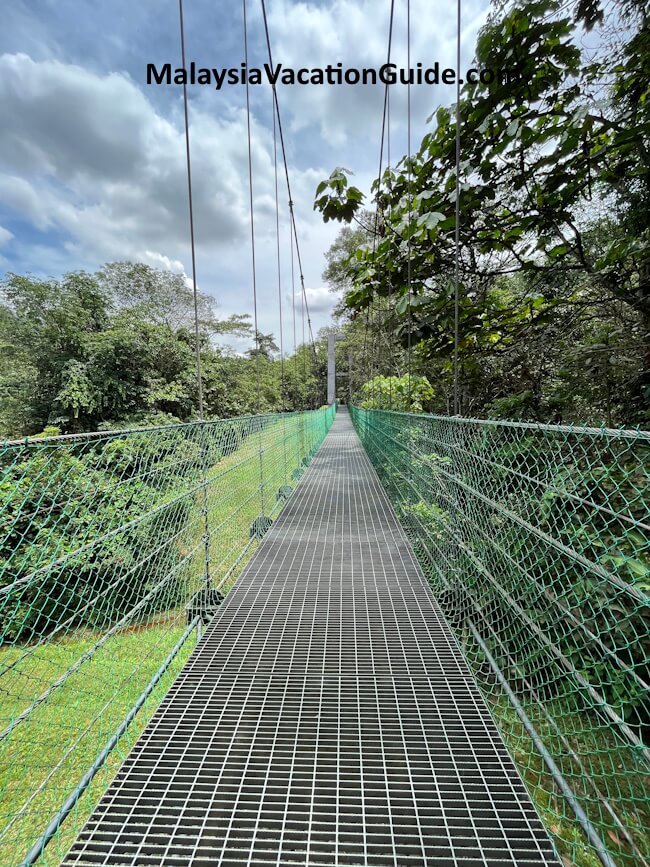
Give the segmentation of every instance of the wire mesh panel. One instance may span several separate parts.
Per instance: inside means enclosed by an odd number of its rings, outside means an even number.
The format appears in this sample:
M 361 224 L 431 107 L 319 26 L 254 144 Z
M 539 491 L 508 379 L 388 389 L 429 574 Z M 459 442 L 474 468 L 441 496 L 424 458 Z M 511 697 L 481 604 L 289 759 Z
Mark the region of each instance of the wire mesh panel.
M 414 865 L 556 865 L 555 852 L 455 641 L 439 613 L 430 590 L 346 413 L 341 414 L 283 513 L 265 537 L 64 861 L 65 865 L 164 865 L 168 867 L 218 865 Z
M 332 422 L 334 407 L 327 410 L 74 436 L 34 438 L 0 445 L 0 865 L 7 867 L 20 863 L 61 809 L 136 702 L 146 698 L 136 720 L 120 740 L 46 851 L 46 863 L 57 864 L 123 759 L 124 755 L 196 643 L 187 625 L 207 620 L 297 483 Z
M 647 865 L 650 861 L 650 766 L 647 746 L 650 720 L 650 529 L 648 506 L 650 490 L 650 433 L 458 419 L 354 409 L 355 425 L 426 571 L 447 622 L 451 624 L 535 800 L 568 865 Z

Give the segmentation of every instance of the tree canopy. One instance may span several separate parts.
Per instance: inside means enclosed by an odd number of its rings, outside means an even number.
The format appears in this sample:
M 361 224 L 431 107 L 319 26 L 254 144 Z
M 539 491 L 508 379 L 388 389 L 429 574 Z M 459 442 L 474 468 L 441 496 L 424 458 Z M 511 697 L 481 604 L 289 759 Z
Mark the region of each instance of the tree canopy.
M 10 273 L 0 286 L 0 436 L 13 437 L 38 433 L 48 426 L 69 432 L 196 418 L 198 400 L 196 375 L 193 295 L 183 276 L 138 263 L 116 262 L 105 265 L 96 275 L 80 272 L 68 273 L 60 280 L 40 280 Z M 311 350 L 299 346 L 295 357 L 280 359 L 273 334 L 260 334 L 255 348 L 242 356 L 215 341 L 224 335 L 253 336 L 248 315 L 219 318 L 212 297 L 199 294 L 199 325 L 206 417 L 219 417 L 313 407 L 321 403 L 318 363 Z
M 514 79 L 464 85 L 459 106 L 461 145 L 459 196 L 460 349 L 463 412 L 505 412 L 535 418 L 561 418 L 641 424 L 650 418 L 650 214 L 650 42 L 647 10 L 640 4 L 619 0 L 607 12 L 597 3 L 578 2 L 572 13 L 554 0 L 529 0 L 496 8 L 477 39 L 476 66 L 518 71 Z M 348 226 L 330 252 L 329 274 L 332 287 L 346 289 L 345 305 L 352 314 L 372 311 L 368 318 L 403 346 L 412 342 L 417 370 L 439 384 L 433 403 L 441 408 L 448 400 L 454 339 L 454 289 L 456 209 L 456 109 L 441 107 L 433 113 L 434 129 L 424 137 L 416 153 L 387 168 L 372 190 L 377 229 L 364 241 Z M 341 167 L 319 185 L 315 205 L 325 218 L 350 223 L 361 211 L 365 199 Z M 588 56 L 574 19 L 583 27 L 612 27 L 612 19 L 625 22 L 602 50 Z M 360 242 L 348 253 L 350 237 Z

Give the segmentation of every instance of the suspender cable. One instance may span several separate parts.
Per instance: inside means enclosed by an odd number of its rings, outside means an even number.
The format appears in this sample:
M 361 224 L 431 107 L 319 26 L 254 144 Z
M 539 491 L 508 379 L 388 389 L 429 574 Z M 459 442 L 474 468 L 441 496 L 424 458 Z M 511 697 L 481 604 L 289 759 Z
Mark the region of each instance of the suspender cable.
M 196 370 L 198 402 L 198 421 L 204 423 L 204 409 L 198 303 L 198 292 L 197 288 L 194 221 L 192 187 L 191 162 L 187 85 L 184 79 L 183 84 L 183 97 L 187 184 L 192 272 Z M 205 438 L 205 430 L 200 430 L 200 446 L 202 470 L 202 495 L 201 512 L 203 517 L 204 573 L 205 584 L 210 585 L 210 535 L 208 511 L 207 455 L 208 447 Z M 183 0 L 179 0 L 179 25 L 182 68 L 186 68 L 185 57 L 185 44 Z
M 411 210 L 412 206 L 411 185 L 412 178 L 411 169 L 411 107 L 410 74 L 407 83 L 407 157 L 408 161 L 407 174 L 407 185 L 408 189 L 407 196 L 408 207 L 407 224 L 407 275 L 408 297 L 408 338 L 407 357 L 408 379 L 408 411 L 411 407 L 412 348 L 411 317 L 411 286 L 412 282 L 411 261 Z M 410 0 L 407 0 L 407 68 L 410 68 Z
M 256 393 L 257 415 L 261 414 L 260 355 L 260 337 L 258 323 L 256 272 L 254 209 L 251 131 L 250 96 L 249 82 L 247 77 L 245 87 L 246 101 L 248 165 L 250 224 L 252 268 L 253 311 L 254 315 L 256 384 Z M 264 482 L 262 452 L 262 438 L 261 423 L 258 418 L 259 445 L 260 487 L 261 513 L 264 516 Z M 247 17 L 247 5 L 246 0 L 242 0 L 243 20 L 244 58 L 246 68 L 248 68 L 248 40 Z
M 369 383 L 371 376 L 371 369 L 370 358 L 367 347 L 368 343 L 369 320 L 370 304 L 366 310 L 365 322 L 364 337 L 364 358 L 366 361 L 366 376 Z
M 286 408 L 285 401 L 285 380 L 282 303 L 281 257 L 280 250 L 280 228 L 277 159 L 277 136 L 274 106 L 272 105 L 273 124 L 274 183 L 275 197 L 276 227 L 277 269 L 278 291 L 279 326 L 280 368 L 280 409 L 283 414 L 283 450 L 285 482 L 288 482 L 287 475 L 287 448 L 286 419 L 284 412 Z
M 292 303 L 293 346 L 294 352 L 294 366 L 295 388 L 298 389 L 298 363 L 296 317 L 295 290 L 295 278 L 294 255 L 294 237 L 290 231 L 290 251 L 291 273 Z
M 256 379 L 257 393 L 256 397 L 257 407 L 257 413 L 260 414 L 261 408 L 260 369 L 260 345 L 258 323 L 256 272 L 255 237 L 254 214 L 253 178 L 252 165 L 251 126 L 250 109 L 250 92 L 248 78 L 246 78 L 245 92 L 246 96 L 247 133 L 249 196 L 250 226 L 252 265 L 252 280 L 254 324 L 256 355 Z M 248 45 L 247 12 L 246 0 L 242 0 L 243 16 L 244 55 L 246 68 L 248 66 Z
M 389 219 L 392 217 L 392 197 L 391 164 L 390 133 L 390 94 L 388 94 L 387 103 L 387 161 L 388 181 Z M 387 319 L 390 319 L 390 310 L 392 291 L 392 280 L 389 271 L 388 278 L 389 282 L 386 307 Z M 392 370 L 389 379 L 389 409 L 392 410 Z M 393 362 L 393 367 L 396 367 L 392 345 L 387 335 L 389 351 Z
M 380 190 L 385 137 L 387 141 L 387 162 L 389 168 L 390 164 L 390 92 L 389 85 L 385 84 L 381 137 L 378 179 L 378 195 Z M 391 0 L 390 10 L 387 55 L 386 63 L 390 65 L 391 55 L 395 0 Z M 380 338 L 382 330 L 381 313 L 381 297 L 378 301 L 377 321 L 380 333 L 377 340 L 378 369 L 381 374 L 381 361 Z M 375 231 L 373 235 L 373 264 L 374 262 L 378 217 L 378 209 L 376 210 Z M 389 405 L 392 409 L 392 394 L 390 393 L 391 385 L 389 379 Z M 386 338 L 390 354 L 392 355 L 392 349 L 387 337 Z
M 389 86 L 387 82 L 385 85 L 381 128 L 379 162 L 377 177 L 377 201 L 373 223 L 372 242 L 372 260 L 374 265 L 376 251 L 377 238 L 379 223 L 379 208 L 383 162 L 384 146 L 389 100 Z M 367 358 L 369 380 L 371 384 L 371 399 L 374 403 L 375 391 L 375 356 L 377 359 L 377 369 L 379 369 L 381 358 L 379 350 L 379 334 L 371 349 L 371 353 L 367 354 L 367 339 L 374 306 L 374 293 L 372 294 L 366 314 L 366 323 L 364 335 L 364 354 Z M 386 63 L 390 64 L 395 0 L 391 0 L 389 22 L 388 42 Z M 375 325 L 381 327 L 381 308 L 380 299 L 378 299 L 375 315 Z
M 183 88 L 184 123 L 185 134 L 186 170 L 188 189 L 189 221 L 191 253 L 195 340 L 196 368 L 198 395 L 198 415 L 200 421 L 204 421 L 203 390 L 200 345 L 198 299 L 196 272 L 195 242 L 192 187 L 190 145 L 187 86 L 184 79 Z M 182 68 L 186 69 L 183 5 L 183 0 L 179 0 L 180 39 Z
M 290 262 L 291 284 L 293 346 L 294 355 L 293 360 L 294 386 L 294 395 L 293 410 L 297 411 L 303 407 L 303 402 L 300 387 L 300 380 L 298 368 L 299 361 L 298 356 L 296 313 L 295 267 L 294 258 L 294 238 L 293 233 L 289 230 L 290 246 Z M 302 438 L 298 433 L 295 437 L 297 464 L 299 466 L 302 459 L 301 442 Z M 299 422 L 299 432 L 302 432 L 302 423 Z
M 304 291 L 301 296 L 301 310 L 302 332 L 302 356 L 303 378 L 303 382 L 305 386 L 304 397 L 304 404 L 303 409 L 307 408 L 308 399 L 307 401 L 308 393 L 306 387 L 306 358 L 304 348 L 305 350 L 305 308 L 306 300 Z
M 274 102 L 284 167 L 290 212 L 291 225 L 295 241 L 296 253 L 300 275 L 301 286 L 306 312 L 308 327 L 312 349 L 315 357 L 316 353 L 310 315 L 306 294 L 301 256 L 295 218 L 293 198 L 291 192 L 289 172 L 279 104 L 276 83 L 272 84 Z M 261 0 L 261 4 L 264 24 L 266 41 L 270 67 L 273 68 L 273 62 L 265 0 Z
M 373 297 L 370 308 L 372 330 L 374 337 L 370 349 L 370 381 L 372 384 L 372 400 L 373 406 L 376 406 L 375 401 L 375 393 L 377 388 L 377 384 L 375 380 L 377 375 L 377 340 L 378 336 L 377 331 L 377 306 L 378 302 Z
M 284 357 L 282 293 L 281 268 L 280 237 L 279 203 L 278 182 L 277 155 L 277 128 L 274 107 L 273 109 L 273 141 L 274 163 L 275 206 L 276 218 L 276 242 L 277 264 L 278 297 L 279 319 L 279 337 L 281 380 L 281 410 L 284 411 L 285 407 L 285 376 Z
M 461 41 L 461 0 L 457 0 L 457 34 L 456 57 L 456 103 L 455 116 L 456 126 L 455 149 L 455 238 L 454 291 L 454 351 L 453 364 L 454 386 L 454 415 L 460 415 L 459 374 L 459 256 L 460 234 L 460 87 Z

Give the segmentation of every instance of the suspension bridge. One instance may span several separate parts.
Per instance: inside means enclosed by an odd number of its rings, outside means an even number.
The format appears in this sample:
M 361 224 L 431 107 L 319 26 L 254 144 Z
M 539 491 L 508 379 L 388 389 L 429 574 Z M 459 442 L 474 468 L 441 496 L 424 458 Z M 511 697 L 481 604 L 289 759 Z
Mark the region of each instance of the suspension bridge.
M 326 408 L 268 415 L 260 413 L 259 342 L 249 84 L 246 99 L 253 305 L 257 369 L 257 415 L 232 419 L 204 420 L 187 89 L 183 89 L 199 421 L 141 429 L 29 438 L 0 445 L 0 866 L 135 867 L 372 865 L 650 867 L 650 762 L 647 743 L 650 712 L 649 432 L 472 420 L 459 416 L 460 130 L 457 84 L 454 225 L 454 417 L 362 409 L 336 410 L 333 378 Z M 303 340 L 313 338 L 276 86 L 272 87 L 280 355 L 283 351 L 277 144 L 279 140 L 288 196 L 294 345 L 297 349 L 294 265 L 300 280 Z M 411 210 L 400 246 L 407 250 L 408 389 L 411 385 Z M 390 170 L 390 102 L 385 88 L 377 192 L 379 203 L 385 143 Z M 261 2 L 269 65 L 273 63 L 265 3 Z M 407 84 L 407 153 L 411 153 L 410 88 Z M 182 4 L 179 0 L 182 67 L 186 66 Z M 387 58 L 390 62 L 395 0 L 391 1 Z M 243 0 L 244 56 L 248 64 L 247 17 Z M 460 7 L 457 3 L 457 66 L 460 71 Z M 407 49 L 410 64 L 410 5 L 407 0 Z M 382 319 L 380 302 L 368 314 Z
M 285 510 L 264 539 L 64 862 L 68 865 L 186 864 L 556 864 L 552 846 L 433 596 L 348 417 L 340 414 Z
M 648 433 L 479 421 L 351 408 L 353 412 L 322 410 L 126 431 L 22 440 L 2 446 L 3 487 L 0 680 L 2 690 L 0 863 L 8 865 L 409 864 L 647 864 L 648 788 L 648 594 L 638 570 L 647 557 Z M 581 470 L 567 481 L 566 462 Z

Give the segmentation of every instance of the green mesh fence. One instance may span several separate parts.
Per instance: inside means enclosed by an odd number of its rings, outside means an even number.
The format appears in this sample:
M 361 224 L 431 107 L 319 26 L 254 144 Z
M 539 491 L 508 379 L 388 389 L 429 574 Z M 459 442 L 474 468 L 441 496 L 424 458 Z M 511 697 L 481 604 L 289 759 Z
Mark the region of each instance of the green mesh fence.
M 230 585 L 315 453 L 333 420 L 334 407 L 324 410 L 66 437 L 36 438 L 0 445 L 0 866 L 19 865 L 50 824 L 60 825 L 60 810 L 137 702 L 143 706 L 42 854 L 39 863 L 57 865 L 191 650 L 201 621 Z
M 532 795 L 567 865 L 647 865 L 650 860 L 650 768 L 648 748 L 650 729 L 650 531 L 650 433 L 469 420 L 353 408 L 355 426 L 417 552 L 445 616 L 453 628 Z

